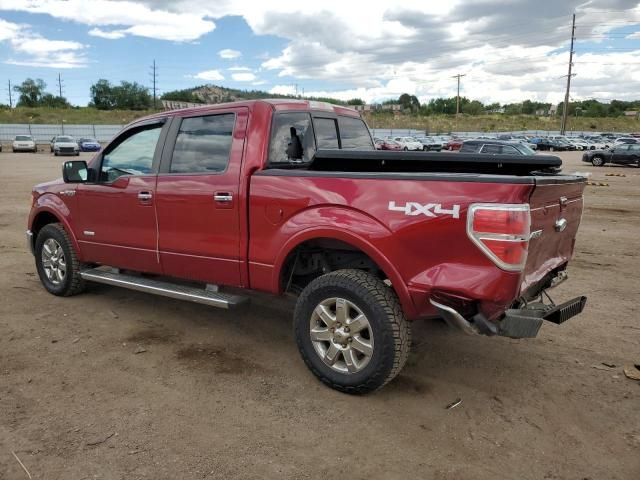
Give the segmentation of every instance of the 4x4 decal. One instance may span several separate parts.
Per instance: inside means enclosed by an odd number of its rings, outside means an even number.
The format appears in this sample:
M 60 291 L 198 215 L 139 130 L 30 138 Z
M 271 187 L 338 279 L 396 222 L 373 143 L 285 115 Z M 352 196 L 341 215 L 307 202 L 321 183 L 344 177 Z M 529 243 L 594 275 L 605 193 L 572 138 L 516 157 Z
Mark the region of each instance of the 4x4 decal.
M 456 219 L 460 219 L 460 205 L 452 205 L 450 209 L 443 208 L 441 204 L 432 203 L 424 204 L 416 202 L 408 202 L 403 205 L 396 205 L 396 201 L 390 201 L 389 203 L 388 210 L 402 212 L 408 216 L 416 216 L 422 214 L 428 217 L 435 217 L 439 215 L 450 215 Z

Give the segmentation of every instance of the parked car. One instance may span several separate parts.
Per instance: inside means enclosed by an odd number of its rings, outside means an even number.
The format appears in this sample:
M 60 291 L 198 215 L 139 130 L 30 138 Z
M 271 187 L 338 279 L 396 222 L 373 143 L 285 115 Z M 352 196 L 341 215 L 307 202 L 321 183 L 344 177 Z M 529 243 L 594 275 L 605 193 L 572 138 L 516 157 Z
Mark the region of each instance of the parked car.
M 523 143 L 512 141 L 490 140 L 475 139 L 464 141 L 459 153 L 476 153 L 483 154 L 506 155 L 535 155 L 536 152 Z
M 388 140 L 378 138 L 374 139 L 375 146 L 377 150 L 385 150 L 398 151 L 402 150 L 402 146 L 397 142 L 393 140 Z
M 61 155 L 73 155 L 78 156 L 80 149 L 76 140 L 69 136 L 58 136 L 54 137 L 52 146 L 54 155 L 56 156 Z
M 416 140 L 422 144 L 422 151 L 442 151 L 442 142 L 434 137 L 425 136 L 427 137 L 417 137 Z
M 632 137 L 620 137 L 614 140 L 614 146 L 618 144 L 633 144 L 640 143 L 639 139 Z
M 49 293 L 63 297 L 80 293 L 90 281 L 231 309 L 246 302 L 250 291 L 297 295 L 293 333 L 303 361 L 324 384 L 347 393 L 365 393 L 382 387 L 400 372 L 410 352 L 410 321 L 442 316 L 448 323 L 470 334 L 502 335 L 514 338 L 535 337 L 544 322 L 561 323 L 582 312 L 587 298 L 581 296 L 561 304 L 545 304 L 544 292 L 565 280 L 581 218 L 586 178 L 557 174 L 561 159 L 551 156 L 496 158 L 486 155 L 375 151 L 367 125 L 353 109 L 318 102 L 254 100 L 159 113 L 130 123 L 91 161 L 66 161 L 62 168 L 62 178 L 33 187 L 27 237 L 41 283 Z M 317 148 L 319 138 L 332 149 Z M 253 355 L 240 349 L 237 355 Z
M 589 143 L 582 139 L 577 137 L 567 137 L 567 141 L 575 147 L 575 149 L 581 151 L 590 149 L 589 148 Z
M 16 135 L 12 144 L 12 151 L 15 152 L 25 151 L 30 152 L 37 152 L 37 147 L 36 143 L 34 139 L 31 135 Z
M 399 137 L 395 136 L 397 137 L 392 137 L 392 141 L 393 140 L 401 145 L 402 149 L 406 151 L 410 150 L 415 151 L 422 150 L 424 145 L 412 137 L 407 136 L 405 137 Z
M 450 151 L 454 151 L 458 150 L 462 147 L 463 141 L 462 139 L 456 138 L 451 138 L 447 143 L 445 148 Z
M 81 152 L 95 152 L 101 150 L 101 145 L 96 139 L 90 138 L 80 138 L 77 142 Z
M 568 143 L 562 143 L 559 141 L 545 137 L 538 137 L 531 140 L 537 145 L 537 150 L 544 151 L 566 151 L 570 148 Z
M 590 149 L 605 149 L 610 147 L 614 142 L 608 139 L 598 136 L 590 136 L 585 138 L 590 144 Z
M 635 165 L 640 167 L 640 143 L 634 144 L 618 144 L 609 149 L 589 151 L 584 153 L 581 161 L 591 163 L 595 166 L 603 166 L 608 163 L 624 165 Z

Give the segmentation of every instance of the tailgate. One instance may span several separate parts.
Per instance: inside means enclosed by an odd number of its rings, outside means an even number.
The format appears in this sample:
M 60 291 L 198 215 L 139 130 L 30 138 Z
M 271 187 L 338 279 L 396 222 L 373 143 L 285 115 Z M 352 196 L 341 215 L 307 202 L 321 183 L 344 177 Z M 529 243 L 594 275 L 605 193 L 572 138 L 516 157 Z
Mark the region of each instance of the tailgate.
M 583 209 L 583 193 L 587 180 L 580 180 L 576 177 L 559 177 L 536 177 L 536 185 L 530 197 L 531 219 L 531 239 L 521 288 L 522 292 L 542 279 L 546 274 L 569 261 L 573 254 L 575 239 L 580 222 Z

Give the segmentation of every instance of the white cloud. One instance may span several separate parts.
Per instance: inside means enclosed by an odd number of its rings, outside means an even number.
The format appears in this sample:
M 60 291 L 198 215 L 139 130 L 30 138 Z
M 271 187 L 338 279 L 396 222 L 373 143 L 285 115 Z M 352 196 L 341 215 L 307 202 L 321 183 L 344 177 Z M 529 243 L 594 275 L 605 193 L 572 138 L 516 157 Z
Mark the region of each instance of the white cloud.
M 341 0 L 293 3 L 288 0 L 272 0 L 261 3 L 239 0 L 93 0 L 0 0 L 0 9 L 49 14 L 53 17 L 94 27 L 90 32 L 103 36 L 137 35 L 175 41 L 194 41 L 214 29 L 216 20 L 231 15 L 243 17 L 255 35 L 275 35 L 286 42 L 281 50 L 263 59 L 262 67 L 281 79 L 274 89 L 295 83 L 317 86 L 316 91 L 328 94 L 361 96 L 367 99 L 383 99 L 406 91 L 424 98 L 455 95 L 455 81 L 449 76 L 465 72 L 462 94 L 492 101 L 517 101 L 528 97 L 551 101 L 562 97 L 563 81 L 560 77 L 566 73 L 569 22 L 573 11 L 577 13 L 578 55 L 583 57 L 596 41 L 601 41 L 595 64 L 576 64 L 576 77 L 572 94 L 575 98 L 606 94 L 621 98 L 635 95 L 640 75 L 638 59 L 619 72 L 617 65 L 607 69 L 599 66 L 631 61 L 638 50 L 622 51 L 619 44 L 601 40 L 613 30 L 624 27 L 633 32 L 640 23 L 640 8 L 635 0 L 513 0 L 508 7 L 494 0 L 452 0 L 445 2 L 417 0 L 369 0 L 365 9 L 360 3 Z M 224 49 L 217 53 L 226 60 L 241 57 L 239 50 Z M 0 24 L 0 38 L 11 33 Z M 255 75 L 259 70 L 230 70 Z M 629 40 L 640 38 L 640 32 L 629 34 Z
M 87 46 L 75 41 L 59 40 L 50 40 L 31 30 L 29 25 L 13 23 L 0 19 L 0 42 L 8 42 L 12 55 L 5 63 L 15 65 L 37 67 L 60 68 L 83 68 L 87 60 L 84 52 Z
M 217 70 L 210 70 L 206 71 L 203 71 L 198 73 L 191 78 L 194 78 L 209 81 L 217 81 L 224 80 L 224 76 Z
M 171 11 L 146 5 L 142 2 L 131 0 L 122 1 L 100 0 L 41 0 L 36 2 L 27 0 L 0 0 L 0 10 L 8 10 L 47 14 L 59 19 L 70 21 L 90 26 L 105 26 L 116 27 L 116 31 L 124 35 L 132 35 L 181 42 L 195 40 L 215 29 L 215 23 L 208 19 L 208 15 L 193 13 L 188 9 L 180 11 Z
M 252 71 L 252 69 L 248 67 L 238 66 L 233 66 L 235 67 L 230 67 L 226 70 L 233 71 Z
M 240 57 L 241 56 L 241 52 L 236 50 L 230 49 L 223 49 L 218 52 L 219 57 L 225 59 L 235 59 Z
M 276 85 L 270 89 L 269 93 L 281 95 L 295 95 L 295 87 L 292 85 Z M 348 97 L 351 98 L 353 97 Z
M 17 24 L 6 21 L 0 18 L 0 42 L 2 41 L 9 40 L 15 37 L 20 31 L 23 27 Z
M 640 31 L 637 31 L 625 37 L 627 39 L 640 39 Z
M 233 80 L 240 82 L 251 82 L 256 80 L 256 75 L 252 73 L 248 72 L 245 72 L 241 73 L 233 73 L 231 76 Z
M 122 38 L 126 36 L 126 32 L 119 30 L 115 30 L 107 31 L 96 27 L 96 28 L 89 30 L 88 34 L 94 36 L 107 39 L 118 39 Z

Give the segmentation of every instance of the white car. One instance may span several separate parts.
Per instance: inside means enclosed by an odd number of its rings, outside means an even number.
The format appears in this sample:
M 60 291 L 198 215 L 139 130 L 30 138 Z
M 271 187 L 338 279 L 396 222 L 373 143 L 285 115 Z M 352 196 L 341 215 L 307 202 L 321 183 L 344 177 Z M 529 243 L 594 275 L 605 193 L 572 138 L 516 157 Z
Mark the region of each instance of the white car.
M 14 140 L 12 144 L 12 148 L 13 152 L 24 151 L 33 152 L 37 152 L 37 147 L 33 137 L 29 135 L 17 135 Z
M 589 142 L 588 144 L 585 140 L 578 138 L 570 138 L 572 137 L 566 139 L 571 144 L 575 146 L 577 150 L 588 150 L 589 148 Z
M 69 136 L 57 136 L 54 140 L 52 145 L 54 154 L 55 156 L 62 155 L 73 155 L 78 156 L 80 149 L 76 140 Z
M 402 149 L 406 151 L 408 150 L 412 150 L 419 151 L 423 150 L 423 144 L 414 138 L 412 137 L 393 137 L 391 139 L 397 142 L 401 145 Z

